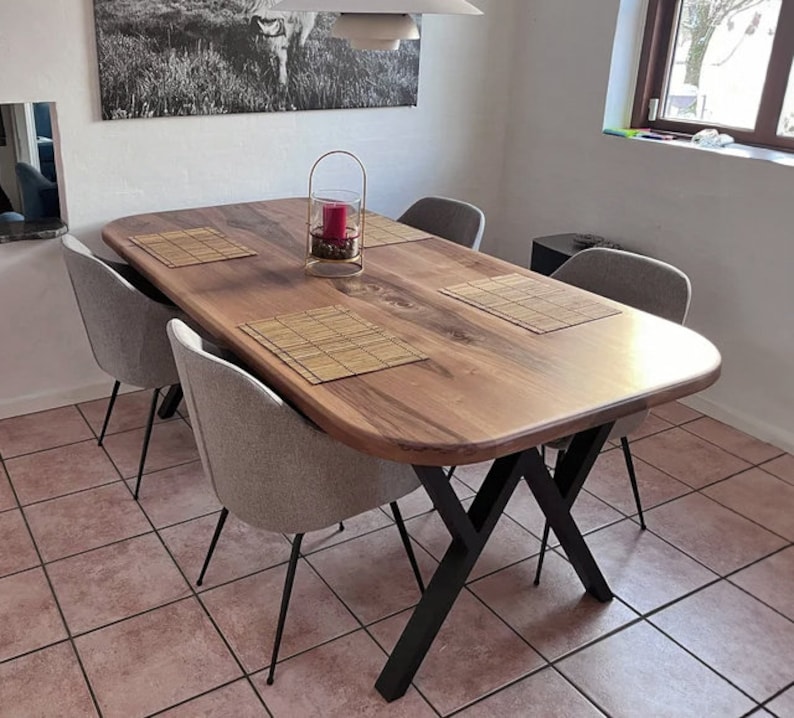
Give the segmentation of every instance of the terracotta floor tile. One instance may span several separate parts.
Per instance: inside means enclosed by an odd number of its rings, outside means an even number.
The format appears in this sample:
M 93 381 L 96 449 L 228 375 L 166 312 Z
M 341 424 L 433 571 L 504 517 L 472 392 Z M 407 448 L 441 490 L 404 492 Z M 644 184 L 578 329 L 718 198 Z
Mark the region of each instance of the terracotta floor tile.
M 230 514 L 225 525 L 200 590 L 206 590 L 217 585 L 287 561 L 290 554 L 290 545 L 282 535 L 250 527 Z M 220 514 L 213 514 L 160 530 L 160 534 L 182 570 L 194 588 L 207 553 Z
M 307 533 L 304 538 L 301 549 L 302 554 L 309 554 L 315 551 L 321 550 L 356 537 L 393 524 L 389 507 L 385 506 L 385 510 L 375 509 L 350 518 L 344 521 L 345 530 L 340 532 L 335 524 L 322 530 Z
M 414 688 L 410 687 L 403 698 L 388 704 L 375 689 L 374 685 L 387 657 L 374 641 L 361 630 L 291 659 L 278 666 L 273 686 L 266 685 L 266 671 L 253 676 L 254 683 L 275 718 L 348 718 L 352 717 L 417 718 L 432 718 L 436 715 Z
M 779 718 L 794 718 L 794 685 L 777 698 L 769 703 L 767 707 L 773 714 Z
M 660 539 L 649 531 L 641 531 L 638 525 L 631 521 L 624 521 L 588 536 L 587 542 L 607 581 L 615 594 L 639 612 L 646 613 L 677 599 L 718 578 L 715 574 Z
M 629 516 L 637 514 L 636 507 L 622 449 L 618 448 L 600 454 L 589 475 L 586 482 L 587 491 L 593 494 L 614 508 Z M 692 491 L 691 487 L 671 477 L 636 457 L 632 457 L 642 505 L 644 511 L 657 505 Z
M 572 515 L 581 532 L 585 534 L 623 519 L 623 515 L 602 501 L 586 491 L 582 491 L 577 498 L 573 508 Z M 505 513 L 535 535 L 541 538 L 545 522 L 545 517 L 525 482 L 521 482 L 508 503 Z M 550 543 L 551 547 L 558 544 L 552 531 Z
M 0 453 L 4 459 L 24 454 L 73 443 L 91 438 L 92 433 L 88 425 L 73 405 L 56 409 L 0 420 Z
M 374 533 L 313 554 L 308 558 L 309 562 L 364 625 L 414 605 L 420 599 L 420 592 L 396 526 L 389 526 Z M 436 567 L 436 562 L 414 541 L 413 549 L 425 582 L 429 581 Z
M 4 468 L 0 463 L 0 512 L 14 508 L 17 506 L 17 502 L 15 498 Z
M 630 627 L 560 662 L 557 667 L 567 678 L 613 718 L 635 718 L 640 715 L 656 718 L 702 718 L 707 717 L 738 718 L 756 706 L 753 702 L 724 680 L 655 629 L 644 622 Z
M 0 661 L 22 654 L 64 639 L 67 635 L 53 596 L 42 569 L 37 568 L 0 579 Z
M 8 472 L 20 501 L 24 505 L 119 480 L 119 476 L 114 466 L 105 453 L 94 441 L 83 442 L 19 457 L 6 462 Z
M 555 718 L 598 718 L 604 715 L 575 688 L 552 668 L 546 668 L 457 714 L 455 718 L 509 718 L 514 716 L 524 718 L 550 718 L 551 709 Z
M 119 394 L 115 403 L 107 431 L 105 436 L 135 429 L 145 427 L 151 402 L 151 391 L 145 390 Z M 108 404 L 109 397 L 77 405 L 94 432 L 98 436 L 101 430 Z M 155 424 L 162 423 L 161 419 L 155 414 Z M 112 380 L 109 386 L 109 392 L 112 387 Z
M 700 488 L 751 467 L 748 463 L 710 443 L 680 428 L 675 428 L 632 443 L 632 454 L 693 488 Z
M 691 494 L 651 510 L 646 517 L 646 522 L 654 532 L 721 575 L 730 573 L 777 550 L 786 544 L 785 540 L 773 534 L 703 495 Z
M 202 600 L 249 673 L 269 666 L 286 572 L 286 566 L 279 566 L 207 592 L 202 595 Z M 304 560 L 299 560 L 279 657 L 280 661 L 357 628 L 359 624 Z
M 416 675 L 414 683 L 421 692 L 441 714 L 445 715 L 465 706 L 489 693 L 514 681 L 544 665 L 543 658 L 528 646 L 484 606 L 465 590 L 460 594 Z M 410 615 L 410 611 L 390 618 L 368 629 L 385 650 L 392 651 Z
M 150 531 L 151 527 L 140 508 L 122 482 L 112 484 L 32 505 L 25 510 L 32 533 L 45 562 L 51 561 Z
M 199 458 L 191 428 L 181 421 L 168 421 L 155 426 L 152 431 L 144 472 L 149 473 L 197 460 Z M 144 434 L 144 428 L 115 434 L 106 438 L 103 444 L 114 463 L 125 478 L 136 476 L 137 474 Z M 146 480 L 143 478 L 141 492 L 143 496 L 146 492 Z
M 460 466 L 456 467 L 453 477 L 461 481 L 473 491 L 478 491 L 484 479 L 491 467 L 493 462 L 487 461 L 478 463 Z
M 702 490 L 704 494 L 771 531 L 782 536 L 790 541 L 794 541 L 794 486 L 787 483 L 759 469 L 753 469 Z
M 794 620 L 794 547 L 789 547 L 731 576 L 729 580 L 773 608 Z
M 139 503 L 155 526 L 159 528 L 177 523 L 220 510 L 221 506 L 217 500 L 200 462 L 193 462 L 145 475 L 146 491 L 141 491 Z M 127 484 L 134 491 L 135 479 L 128 479 Z
M 268 718 L 267 711 L 251 686 L 246 680 L 239 680 L 179 706 L 158 714 L 158 718 Z
M 407 520 L 411 518 L 430 511 L 433 507 L 432 501 L 423 487 L 421 487 L 399 501 L 398 503 L 403 520 Z M 462 500 L 474 495 L 474 491 L 457 479 L 453 477 L 451 483 L 457 496 Z M 390 508 L 387 505 L 384 509 L 391 518 Z
M 653 616 L 650 621 L 726 678 L 761 703 L 794 681 L 794 668 L 791 658 L 794 653 L 794 624 L 725 580 L 691 596 Z
M 703 438 L 753 464 L 758 464 L 776 457 L 784 453 L 780 449 L 716 420 L 709 417 L 703 417 L 686 425 L 685 430 Z
M 791 484 L 794 484 L 794 455 L 786 454 L 777 459 L 762 465 L 761 468 L 769 473 L 778 477 Z
M 0 707 L 4 718 L 86 718 L 97 715 L 86 683 L 71 645 L 64 642 L 0 665 Z
M 76 638 L 75 643 L 103 714 L 105 718 L 138 718 L 171 706 L 230 681 L 240 675 L 239 667 L 195 598 L 182 601 L 144 614 Z
M 671 423 L 678 425 L 694 420 L 702 416 L 701 413 L 684 405 L 679 402 L 673 402 L 663 405 L 657 406 L 652 409 L 652 413 L 661 418 Z
M 637 618 L 635 613 L 618 600 L 601 603 L 587 594 L 570 564 L 552 551 L 545 558 L 540 586 L 534 587 L 533 582 L 537 560 L 525 561 L 471 584 L 471 590 L 490 607 L 545 658 L 552 661 Z
M 40 563 L 37 554 L 21 513 L 18 509 L 0 514 L 0 577 L 36 566 Z
M 480 577 L 537 554 L 540 548 L 540 541 L 505 514 L 500 519 L 483 552 L 471 572 L 469 580 L 474 580 Z M 437 511 L 413 519 L 405 524 L 411 536 L 432 554 L 437 561 L 441 561 L 451 542 L 451 537 Z M 471 506 L 472 500 L 466 500 L 463 505 L 466 510 Z
M 629 437 L 631 441 L 640 439 L 660 432 L 672 428 L 674 424 L 652 413 L 650 413 L 640 427 L 632 433 Z M 617 439 L 614 444 L 618 445 L 621 443 Z
M 117 543 L 50 564 L 47 570 L 72 635 L 81 633 L 189 595 L 190 590 L 167 552 L 153 533 Z

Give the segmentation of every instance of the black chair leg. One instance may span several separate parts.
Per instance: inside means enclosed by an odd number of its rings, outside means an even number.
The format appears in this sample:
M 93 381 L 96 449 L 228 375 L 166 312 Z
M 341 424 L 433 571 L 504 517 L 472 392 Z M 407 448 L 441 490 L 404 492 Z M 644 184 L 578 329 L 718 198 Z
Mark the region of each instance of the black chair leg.
M 216 545 L 228 516 L 228 510 L 224 507 L 220 514 L 204 563 L 197 581 L 197 585 L 201 587 L 206 572 L 215 549 Z
M 425 592 L 425 587 L 406 528 L 398 506 L 396 502 L 391 502 L 390 507 L 407 555 L 416 579 L 421 594 Z
M 157 401 L 159 394 L 159 388 L 155 388 L 153 392 L 142 448 L 139 465 L 134 495 L 135 500 L 138 500 L 141 481 L 150 439 L 157 406 Z
M 158 414 L 160 418 L 165 420 L 174 416 L 183 397 L 183 392 L 181 384 L 175 384 L 170 387 L 161 404 Z
M 296 534 L 293 544 L 284 586 L 280 611 L 270 667 L 267 680 L 267 685 L 272 685 L 274 680 L 275 669 L 291 594 L 293 586 L 297 565 L 300 554 L 300 547 L 304 534 Z
M 345 529 L 344 523 L 341 521 L 340 521 L 338 526 L 338 530 L 339 532 L 343 532 Z
M 109 422 L 116 399 L 121 385 L 120 381 L 115 380 L 101 431 L 98 440 L 98 446 L 102 446 L 103 441 Z
M 541 542 L 540 555 L 539 553 L 534 582 L 535 587 L 539 585 L 545 555 L 548 544 L 550 531 L 548 520 L 545 524 Z M 556 459 L 554 472 L 557 473 L 565 454 L 564 450 L 559 450 Z
M 639 491 L 637 483 L 635 469 L 628 439 L 625 437 L 621 437 L 621 445 L 627 469 L 629 476 L 642 531 L 646 528 Z
M 446 479 L 451 480 L 457 468 L 457 466 L 451 466 L 447 474 Z
M 533 582 L 535 586 L 539 586 L 541 572 L 548 543 L 550 531 L 550 527 L 547 521 L 544 526 L 544 530 L 542 538 L 541 545 L 535 577 Z

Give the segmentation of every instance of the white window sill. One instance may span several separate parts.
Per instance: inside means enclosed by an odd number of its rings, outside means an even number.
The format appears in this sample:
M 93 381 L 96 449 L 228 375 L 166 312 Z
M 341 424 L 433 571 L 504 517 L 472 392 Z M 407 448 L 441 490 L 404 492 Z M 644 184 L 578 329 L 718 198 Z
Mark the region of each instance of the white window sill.
M 658 140 L 639 137 L 626 138 L 605 133 L 603 135 L 624 141 L 648 143 L 705 152 L 709 152 L 741 158 L 763 160 L 783 165 L 794 166 L 794 152 L 789 152 L 734 143 L 724 147 L 716 148 L 701 147 L 686 140 Z

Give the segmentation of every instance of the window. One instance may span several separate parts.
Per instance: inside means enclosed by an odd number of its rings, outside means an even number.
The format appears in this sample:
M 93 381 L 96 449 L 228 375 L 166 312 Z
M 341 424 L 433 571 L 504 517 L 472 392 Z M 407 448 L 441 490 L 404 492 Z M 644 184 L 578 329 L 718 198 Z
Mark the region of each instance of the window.
M 650 0 L 632 121 L 634 127 L 650 127 L 660 131 L 692 134 L 706 127 L 714 127 L 731 134 L 738 142 L 794 150 L 794 0 Z

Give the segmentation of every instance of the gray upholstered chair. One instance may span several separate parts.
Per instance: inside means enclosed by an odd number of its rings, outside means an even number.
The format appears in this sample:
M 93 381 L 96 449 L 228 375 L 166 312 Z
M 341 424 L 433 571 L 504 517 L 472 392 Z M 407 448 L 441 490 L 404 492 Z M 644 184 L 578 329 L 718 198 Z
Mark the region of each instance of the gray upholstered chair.
M 420 487 L 412 467 L 365 455 L 330 438 L 286 404 L 266 386 L 239 367 L 219 356 L 217 348 L 205 341 L 184 323 L 177 320 L 169 322 L 168 331 L 203 466 L 222 508 L 198 582 L 202 581 L 229 512 L 247 524 L 265 530 L 294 535 L 267 683 L 272 683 L 303 536 L 307 532 L 321 529 L 389 502 L 420 591 L 425 589 L 396 501 Z
M 428 196 L 418 200 L 399 217 L 398 221 L 402 223 L 443 238 L 479 252 L 485 226 L 485 214 L 474 205 L 458 200 L 434 196 Z M 456 469 L 454 465 L 448 469 L 447 477 L 451 479 Z
M 688 313 L 691 299 L 691 284 L 687 275 L 677 268 L 664 262 L 627 251 L 605 248 L 591 248 L 575 254 L 551 275 L 555 279 L 683 325 Z M 642 425 L 649 413 L 645 410 L 616 420 L 609 436 L 610 440 L 619 438 L 642 529 L 646 528 L 628 436 Z M 549 448 L 557 449 L 556 465 L 559 466 L 572 437 L 567 437 L 548 444 Z M 538 584 L 549 535 L 548 522 L 544 530 L 535 581 Z
M 430 196 L 419 199 L 400 216 L 397 221 L 430 233 L 474 250 L 479 251 L 485 225 L 485 217 L 482 211 L 474 205 L 454 199 Z
M 111 263 L 100 258 L 70 234 L 61 238 L 65 260 L 79 308 L 93 354 L 99 366 L 115 380 L 98 443 L 102 443 L 121 383 L 152 390 L 152 396 L 139 463 L 134 496 L 138 498 L 160 388 L 178 383 L 178 375 L 166 333 L 166 324 L 171 319 L 185 316 L 176 307 L 156 301 L 134 287 Z

